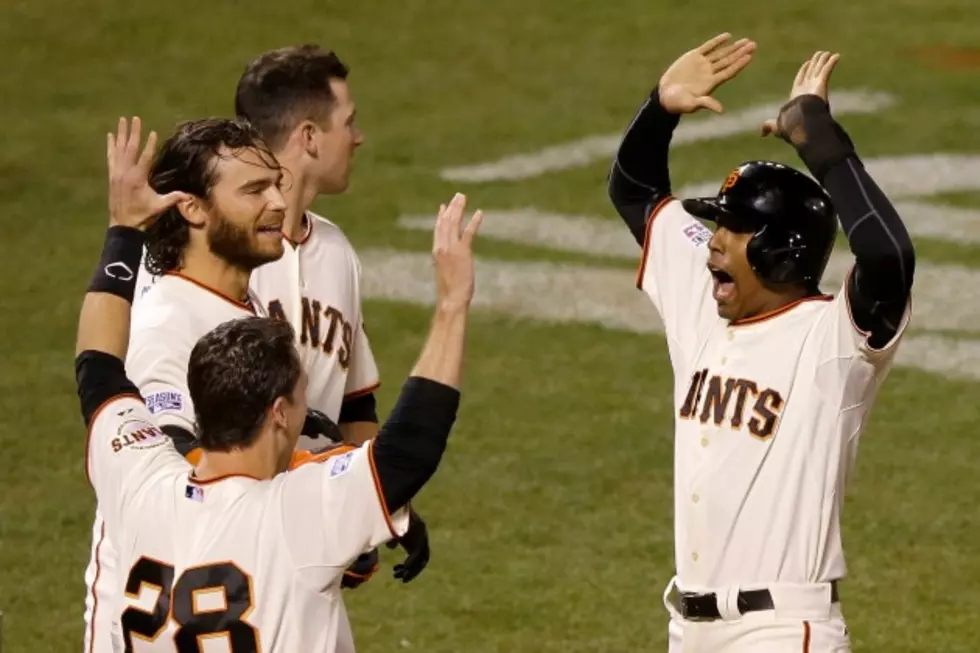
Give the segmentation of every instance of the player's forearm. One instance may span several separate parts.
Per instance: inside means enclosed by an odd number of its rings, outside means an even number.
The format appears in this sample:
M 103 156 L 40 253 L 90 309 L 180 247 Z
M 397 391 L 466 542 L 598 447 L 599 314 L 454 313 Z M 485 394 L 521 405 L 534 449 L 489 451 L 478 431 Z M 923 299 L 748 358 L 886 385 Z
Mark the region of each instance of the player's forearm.
M 435 312 L 428 337 L 418 360 L 412 371 L 410 376 L 428 379 L 456 389 L 460 387 L 464 351 L 468 308 L 453 306 L 439 306 Z
M 82 304 L 77 331 L 75 368 L 76 376 L 76 388 L 85 422 L 89 424 L 100 406 L 113 397 L 123 394 L 138 394 L 137 389 L 125 375 L 124 361 L 128 345 L 131 305 L 136 283 L 136 275 L 142 250 L 142 233 L 136 230 L 124 227 L 112 227 L 107 232 L 102 257 Z
M 100 351 L 121 359 L 125 358 L 128 345 L 131 304 L 135 291 L 137 271 L 142 253 L 143 233 L 133 228 L 115 226 L 107 230 L 101 258 L 83 302 L 79 319 L 76 344 L 76 355 L 86 351 Z
M 608 178 L 608 193 L 613 204 L 626 223 L 637 242 L 643 244 L 646 222 L 653 208 L 671 192 L 668 162 L 669 147 L 673 132 L 679 121 L 679 116 L 667 112 L 661 105 L 659 99 L 659 89 L 654 89 L 650 97 L 640 109 L 627 129 L 613 162 Z
M 908 232 L 895 208 L 865 169 L 855 151 L 852 141 L 840 125 L 834 120 L 826 103 L 819 96 L 801 96 L 784 109 L 787 122 L 783 128 L 791 133 L 791 142 L 815 178 L 825 187 L 831 198 L 859 270 L 861 293 L 874 302 L 903 302 L 908 298 L 912 285 L 915 261 L 914 248 Z

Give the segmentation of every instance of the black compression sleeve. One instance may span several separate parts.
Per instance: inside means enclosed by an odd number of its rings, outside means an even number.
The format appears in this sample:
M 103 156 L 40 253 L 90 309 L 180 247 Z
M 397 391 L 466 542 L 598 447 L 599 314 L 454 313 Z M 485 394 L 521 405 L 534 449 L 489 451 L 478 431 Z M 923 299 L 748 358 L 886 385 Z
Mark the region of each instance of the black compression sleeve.
M 129 394 L 139 396 L 138 390 L 126 376 L 124 363 L 116 357 L 101 351 L 88 350 L 81 353 L 75 358 L 75 365 L 77 392 L 80 402 L 82 415 L 87 427 L 91 427 L 91 421 L 100 407 L 114 397 Z
M 343 403 L 341 407 L 338 419 L 338 423 L 369 422 L 377 423 L 376 398 L 373 392 L 359 396 Z
M 858 327 L 872 334 L 868 342 L 875 347 L 884 346 L 896 333 L 911 291 L 915 264 L 914 248 L 907 230 L 894 207 L 868 173 L 854 150 L 852 141 L 840 125 L 832 118 L 828 105 L 819 97 L 807 94 L 787 104 L 780 113 L 780 132 L 790 135 L 790 140 L 809 169 L 830 195 L 856 262 L 848 290 L 853 317 Z
M 624 135 L 609 173 L 608 186 L 609 197 L 639 244 L 643 244 L 647 220 L 654 207 L 671 192 L 668 158 L 669 147 L 673 132 L 679 122 L 679 116 L 666 111 L 659 102 L 659 89 L 655 88 L 648 99 L 639 110 Z
M 372 445 L 375 468 L 387 508 L 393 513 L 408 503 L 434 474 L 444 452 L 451 429 L 455 421 L 460 399 L 460 391 L 431 380 L 418 377 L 410 377 L 403 386 L 397 402 Z

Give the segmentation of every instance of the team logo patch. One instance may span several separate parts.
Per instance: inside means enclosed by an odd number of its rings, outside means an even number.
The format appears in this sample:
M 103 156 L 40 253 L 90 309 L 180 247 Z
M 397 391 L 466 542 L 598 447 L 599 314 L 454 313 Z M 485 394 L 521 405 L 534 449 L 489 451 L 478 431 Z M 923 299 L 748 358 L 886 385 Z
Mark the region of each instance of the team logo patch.
M 204 492 L 203 488 L 193 485 L 188 484 L 185 488 L 185 496 L 186 498 L 196 502 L 204 502 Z
M 162 391 L 148 395 L 145 399 L 146 406 L 150 414 L 154 414 L 171 411 L 178 412 L 183 409 L 183 398 L 181 393 L 174 391 Z
M 332 459 L 329 475 L 331 477 L 339 476 L 347 472 L 350 466 L 354 451 L 351 451 Z
M 140 418 L 135 418 L 122 421 L 117 430 L 117 436 L 111 440 L 110 445 L 115 454 L 125 449 L 148 450 L 163 445 L 167 440 L 166 435 L 154 425 Z
M 693 222 L 683 228 L 683 235 L 696 247 L 700 246 L 708 242 L 712 236 L 712 232 L 699 222 Z

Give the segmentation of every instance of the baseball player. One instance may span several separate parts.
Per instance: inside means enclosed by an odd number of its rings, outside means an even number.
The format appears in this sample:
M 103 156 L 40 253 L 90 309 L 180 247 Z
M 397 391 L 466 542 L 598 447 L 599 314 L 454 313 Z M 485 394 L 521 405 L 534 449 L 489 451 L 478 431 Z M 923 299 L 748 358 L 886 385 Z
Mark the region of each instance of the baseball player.
M 195 407 L 198 440 L 204 452 L 196 466 L 186 461 L 159 427 L 124 369 L 135 276 L 112 274 L 121 264 L 135 270 L 142 253 L 142 231 L 158 213 L 195 199 L 181 192 L 159 194 L 147 183 L 155 134 L 140 154 L 140 125 L 135 119 L 132 129 L 122 120 L 115 136 L 109 135 L 110 222 L 102 257 L 81 309 L 76 350 L 76 375 L 83 416 L 89 429 L 86 469 L 112 537 L 118 544 L 122 594 L 112 608 L 119 614 L 122 640 L 116 650 L 133 650 L 138 639 L 141 650 L 192 653 L 214 638 L 222 649 L 238 653 L 355 650 L 339 596 L 342 571 L 360 553 L 405 531 L 409 519 L 405 506 L 437 469 L 456 415 L 468 309 L 474 289 L 472 243 L 481 220 L 479 212 L 462 228 L 465 198 L 457 195 L 436 220 L 433 249 L 439 298 L 428 339 L 390 417 L 375 439 L 361 447 L 336 448 L 286 472 L 306 415 L 306 376 L 298 357 L 291 327 L 279 319 L 247 317 L 224 323 L 195 343 L 188 366 L 188 384 Z
M 348 69 L 334 52 L 312 45 L 281 48 L 261 54 L 248 64 L 236 86 L 235 107 L 237 116 L 252 123 L 286 172 L 282 189 L 287 202 L 283 224 L 284 256 L 253 271 L 250 284 L 270 316 L 289 321 L 297 335 L 300 355 L 309 378 L 307 403 L 339 426 L 345 442 L 361 443 L 377 435 L 378 421 L 374 391 L 379 385 L 379 374 L 364 327 L 360 290 L 360 262 L 351 244 L 339 226 L 309 210 L 317 196 L 340 194 L 348 188 L 354 153 L 364 139 L 356 123 L 356 109 L 347 80 Z M 427 528 L 423 520 L 413 510 L 411 528 L 399 542 L 409 555 L 393 569 L 394 577 L 408 583 L 426 567 L 430 556 Z M 377 553 L 372 552 L 353 573 L 366 580 L 377 568 Z M 323 440 L 302 436 L 298 445 L 307 450 Z
M 133 318 L 126 364 L 129 378 L 137 385 L 156 424 L 172 439 L 178 451 L 196 464 L 200 455 L 196 435 L 196 411 L 189 393 L 187 364 L 196 341 L 224 321 L 263 314 L 264 308 L 247 287 L 252 269 L 283 255 L 282 230 L 286 204 L 279 187 L 284 174 L 273 154 L 265 147 L 257 133 L 246 123 L 217 119 L 187 122 L 167 141 L 153 165 L 151 183 L 160 192 L 189 192 L 179 205 L 168 210 L 146 232 L 145 269 L 156 278 L 141 299 Z M 97 509 L 90 560 L 86 573 L 85 653 L 111 652 L 112 632 L 119 629 L 111 620 L 111 607 L 119 582 L 115 545 Z M 345 587 L 355 587 L 374 571 L 376 556 L 367 556 L 344 577 Z M 340 439 L 329 419 L 310 419 L 303 427 L 308 433 L 314 429 Z
M 846 573 L 839 527 L 844 488 L 854 461 L 858 440 L 909 320 L 914 263 L 913 243 L 895 210 L 865 170 L 849 137 L 829 113 L 827 85 L 839 55 L 820 51 L 802 65 L 792 86 L 791 99 L 762 130 L 791 142 L 816 181 L 789 167 L 766 161 L 745 162 L 730 173 L 716 196 L 680 201 L 671 196 L 667 159 L 670 139 L 680 115 L 705 108 L 719 113 L 723 108 L 710 93 L 750 63 L 757 45 L 722 34 L 681 56 L 668 68 L 624 135 L 609 176 L 610 198 L 643 249 L 637 281 L 662 316 L 675 382 L 675 575 L 665 593 L 671 652 L 849 652 L 849 639 L 839 601 L 838 584 Z M 817 287 L 834 244 L 838 217 L 856 260 L 837 295 L 823 295 Z M 715 224 L 713 233 L 695 218 Z

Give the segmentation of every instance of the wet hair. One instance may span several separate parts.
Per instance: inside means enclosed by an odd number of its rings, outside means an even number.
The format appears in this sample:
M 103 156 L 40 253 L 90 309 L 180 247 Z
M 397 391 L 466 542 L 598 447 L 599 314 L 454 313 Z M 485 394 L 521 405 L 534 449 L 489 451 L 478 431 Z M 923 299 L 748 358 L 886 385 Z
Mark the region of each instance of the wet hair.
M 149 183 L 154 190 L 162 194 L 174 191 L 182 191 L 204 199 L 210 199 L 210 193 L 217 180 L 217 162 L 228 152 L 234 153 L 246 149 L 254 149 L 271 167 L 278 168 L 278 163 L 254 127 L 245 121 L 221 118 L 208 118 L 183 123 L 163 145 L 155 158 L 150 175 Z M 190 226 L 176 207 L 171 207 L 146 231 L 146 267 L 151 274 L 158 275 L 181 268 L 183 255 L 190 239 Z

